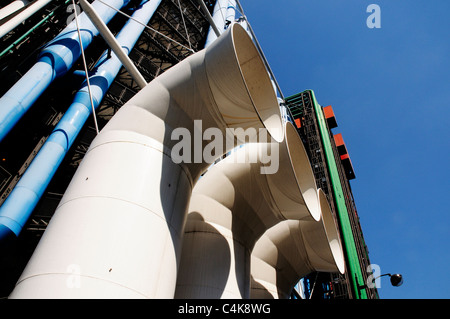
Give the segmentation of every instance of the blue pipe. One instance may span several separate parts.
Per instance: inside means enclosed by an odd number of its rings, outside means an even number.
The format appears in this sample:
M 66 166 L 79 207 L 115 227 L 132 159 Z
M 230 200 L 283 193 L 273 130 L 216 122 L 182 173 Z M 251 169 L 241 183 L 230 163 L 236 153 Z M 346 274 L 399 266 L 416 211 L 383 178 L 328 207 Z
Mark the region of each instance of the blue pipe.
M 0 100 L 0 143 L 10 131 L 51 83 L 54 79 L 63 75 L 72 67 L 74 63 L 81 55 L 81 50 L 75 21 L 72 21 L 62 32 L 46 45 L 44 49 L 40 53 L 38 61 L 21 79 L 2 96 Z M 91 43 L 94 37 L 98 34 L 97 30 L 84 13 L 79 16 L 83 46 L 85 49 Z M 93 5 L 98 13 L 107 24 L 117 12 L 97 0 Z M 119 9 L 126 5 L 131 0 L 112 0 L 108 2 L 110 6 Z
M 85 81 L 80 89 L 76 94 L 73 102 L 40 150 L 14 189 L 0 208 L 0 241 L 12 235 L 18 236 L 35 207 L 39 201 L 63 159 L 92 111 L 88 88 Z M 99 105 L 103 97 L 120 70 L 122 65 L 114 52 L 109 59 L 106 50 L 97 64 L 93 73 L 90 77 L 91 90 L 95 109 Z M 146 27 L 130 19 L 117 36 L 117 40 L 128 55 L 145 28 Z M 145 0 L 137 11 L 131 16 L 146 26 L 162 0 Z

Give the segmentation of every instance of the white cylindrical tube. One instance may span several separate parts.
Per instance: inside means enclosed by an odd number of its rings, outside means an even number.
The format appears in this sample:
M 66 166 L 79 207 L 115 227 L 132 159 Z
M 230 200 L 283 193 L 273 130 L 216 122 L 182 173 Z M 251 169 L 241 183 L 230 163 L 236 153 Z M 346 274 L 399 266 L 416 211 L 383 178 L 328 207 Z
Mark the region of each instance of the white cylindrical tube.
M 0 9 L 0 20 L 5 18 L 21 9 L 26 6 L 29 2 L 30 1 L 24 0 L 17 0 L 10 3 L 10 4 Z
M 25 9 L 24 10 L 13 17 L 0 26 L 0 38 L 2 37 L 12 30 L 25 20 L 34 14 L 45 6 L 53 0 L 36 0 Z

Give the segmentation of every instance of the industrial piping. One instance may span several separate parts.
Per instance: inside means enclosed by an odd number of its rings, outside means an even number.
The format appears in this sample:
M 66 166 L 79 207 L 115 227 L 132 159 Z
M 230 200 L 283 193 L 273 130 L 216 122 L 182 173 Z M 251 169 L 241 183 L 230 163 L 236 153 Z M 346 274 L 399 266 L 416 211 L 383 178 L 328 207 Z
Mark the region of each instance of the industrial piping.
M 80 89 L 76 94 L 73 102 L 57 125 L 11 193 L 0 208 L 0 241 L 13 234 L 18 236 L 51 180 L 67 152 L 88 118 L 92 113 L 88 88 L 85 80 Z M 97 108 L 106 92 L 116 77 L 122 65 L 118 57 L 113 52 L 109 58 L 106 50 L 97 64 L 90 78 L 92 96 L 95 109 Z M 117 40 L 125 54 L 129 54 L 150 19 L 162 0 L 144 1 L 142 6 L 131 16 L 142 24 L 130 19 L 117 36 Z
M 320 203 L 321 215 L 320 221 L 298 221 L 292 220 L 282 221 L 266 231 L 256 244 L 252 252 L 251 261 L 251 299 L 285 299 L 289 298 L 291 291 L 301 278 L 315 271 L 322 272 L 339 273 L 343 274 L 345 270 L 345 264 L 342 246 L 337 226 L 335 222 L 325 193 L 319 188 L 318 193 Z
M 316 221 L 320 219 L 320 215 L 316 184 L 310 163 L 302 142 L 294 126 L 287 121 L 284 128 L 284 140 L 280 143 L 256 143 L 246 144 L 212 167 L 195 186 L 189 208 L 189 213 L 184 234 L 182 253 L 177 281 L 176 298 L 225 298 L 249 299 L 250 295 L 250 254 L 257 240 L 266 230 L 283 220 L 287 219 Z M 261 174 L 261 168 L 265 169 L 274 163 L 267 161 L 262 154 L 272 153 L 274 159 L 279 161 L 278 170 L 272 174 Z M 256 154 L 261 154 L 258 158 L 250 158 Z M 273 152 L 279 147 L 278 154 Z
M 54 79 L 63 75 L 70 69 L 81 54 L 81 50 L 75 21 L 73 21 L 53 40 L 48 43 L 41 52 L 38 62 L 14 85 L 0 98 L 0 142 L 10 131 L 51 83 Z M 96 0 L 92 5 L 105 23 L 109 22 L 117 12 L 114 8 L 119 9 L 128 4 L 130 0 L 112 0 L 107 3 L 113 8 L 109 7 Z M 79 17 L 81 28 L 81 33 L 84 50 L 91 43 L 93 38 L 99 33 L 83 12 Z
M 227 15 L 228 4 L 229 0 L 217 0 L 213 10 L 211 26 L 208 33 L 205 45 L 205 49 L 206 48 L 219 37 L 217 34 L 218 31 L 221 35 L 225 30 L 225 18 Z
M 174 294 L 181 243 L 188 205 L 193 185 L 210 164 L 193 152 L 195 160 L 191 162 L 174 160 L 172 152 L 178 144 L 177 133 L 186 133 L 194 137 L 193 150 L 204 150 L 207 143 L 202 137 L 207 128 L 219 130 L 223 137 L 236 138 L 227 128 L 245 128 L 266 129 L 277 142 L 283 139 L 282 124 L 278 104 L 263 62 L 255 46 L 245 31 L 236 23 L 209 47 L 185 59 L 152 81 L 120 109 L 94 140 L 73 178 L 35 251 L 9 298 L 173 298 Z M 222 151 L 217 157 L 230 150 L 233 146 Z M 245 142 L 237 139 L 236 144 Z
M 21 1 L 16 1 L 3 9 L 2 10 L 2 14 L 5 9 L 5 14 L 9 15 L 14 13 L 21 9 L 20 6 L 26 7 L 20 12 L 15 15 L 10 17 L 7 21 L 0 26 L 0 38 L 1 38 L 12 30 L 25 20 L 27 19 L 51 2 L 53 0 L 36 0 L 29 4 L 25 2 Z M 11 11 L 7 9 L 10 7 Z M 13 4 L 17 3 L 17 5 Z
M 1 20 L 13 14 L 18 11 L 30 3 L 26 0 L 15 0 L 17 1 L 13 1 L 9 4 L 0 9 L 0 20 Z
M 210 24 L 210 30 L 215 33 L 216 37 L 216 38 L 220 36 L 221 34 L 221 33 L 215 24 L 214 20 L 205 3 L 203 0 L 197 0 L 197 1 L 201 8 L 205 17 L 208 21 Z
M 139 87 L 141 88 L 145 87 L 147 83 L 145 79 L 131 60 L 126 53 L 124 53 L 119 42 L 117 41 L 112 33 L 106 25 L 101 19 L 96 12 L 93 6 L 86 0 L 80 0 L 80 4 L 83 9 L 83 11 L 90 19 L 111 49 L 117 56 L 121 62 L 124 67 L 128 72 Z

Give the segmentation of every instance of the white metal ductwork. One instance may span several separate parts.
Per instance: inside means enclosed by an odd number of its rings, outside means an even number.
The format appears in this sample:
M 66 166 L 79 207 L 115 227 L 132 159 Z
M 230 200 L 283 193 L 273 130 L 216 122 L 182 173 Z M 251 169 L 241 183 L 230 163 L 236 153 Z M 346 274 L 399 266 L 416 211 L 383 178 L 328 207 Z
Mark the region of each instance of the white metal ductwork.
M 0 15 L 2 18 L 8 18 L 0 26 L 0 39 L 4 36 L 34 14 L 40 10 L 53 0 L 37 0 L 30 3 L 27 1 L 15 1 L 6 7 L 1 10 Z M 16 16 L 12 14 L 17 13 Z
M 236 23 L 206 49 L 187 58 L 152 81 L 121 108 L 94 140 L 73 178 L 35 251 L 10 297 L 21 298 L 173 298 L 175 289 L 182 236 L 192 189 L 198 179 L 211 163 L 203 159 L 177 163 L 172 158 L 173 150 L 180 141 L 173 138 L 176 130 L 200 137 L 200 150 L 209 143 L 201 137 L 207 128 L 217 128 L 225 139 L 230 136 L 229 128 L 246 128 L 267 129 L 272 137 L 279 142 L 283 139 L 282 122 L 276 97 L 262 59 L 246 31 Z M 217 157 L 244 142 L 232 136 L 236 144 L 223 150 Z M 197 145 L 192 147 L 192 155 L 196 156 Z
M 292 124 L 287 122 L 284 127 L 284 140 L 280 143 L 259 143 L 247 144 L 237 150 L 209 170 L 196 185 L 192 194 L 183 242 L 182 256 L 180 264 L 175 298 L 250 298 L 250 255 L 254 245 L 258 239 L 266 230 L 283 220 L 290 219 L 316 221 L 320 219 L 320 215 L 316 184 L 309 160 L 300 137 Z M 273 162 L 264 158 L 263 154 L 272 154 L 272 160 L 278 160 L 277 170 L 271 174 L 262 174 Z M 258 158 L 251 158 L 258 154 Z
M 345 273 L 345 264 L 342 247 L 337 226 L 334 220 L 327 198 L 323 191 L 319 188 L 318 193 L 320 202 L 321 216 L 320 221 L 300 221 L 292 220 L 282 221 L 266 231 L 256 244 L 252 252 L 251 263 L 251 274 L 252 278 L 250 298 L 255 299 L 279 298 L 284 299 L 289 297 L 292 290 L 299 280 L 314 271 L 336 273 Z

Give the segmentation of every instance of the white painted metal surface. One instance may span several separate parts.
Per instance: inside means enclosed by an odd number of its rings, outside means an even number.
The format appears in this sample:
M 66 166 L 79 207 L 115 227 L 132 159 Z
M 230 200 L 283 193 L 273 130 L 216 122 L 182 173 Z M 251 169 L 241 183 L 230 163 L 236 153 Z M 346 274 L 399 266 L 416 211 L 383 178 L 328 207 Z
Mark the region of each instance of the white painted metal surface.
M 210 169 L 195 186 L 189 208 L 189 213 L 184 235 L 182 254 L 177 283 L 176 298 L 250 298 L 250 254 L 259 237 L 268 229 L 283 220 L 290 219 L 316 221 L 320 219 L 320 213 L 315 180 L 306 152 L 300 139 L 292 124 L 288 122 L 285 127 L 285 138 L 279 145 L 279 155 L 275 158 L 280 161 L 278 171 L 273 174 L 261 174 L 261 167 L 273 164 L 263 163 L 260 156 L 257 161 L 250 162 L 250 157 L 254 154 L 265 154 L 274 146 L 267 143 L 247 144 L 236 150 L 229 156 Z M 246 158 L 247 162 L 240 162 L 239 158 Z
M 25 20 L 32 16 L 34 14 L 45 6 L 53 0 L 37 0 L 32 3 L 28 5 L 28 7 L 4 23 L 4 24 L 0 25 L 0 38 L 7 34 Z
M 27 5 L 28 3 L 29 5 L 29 1 L 25 0 L 15 0 L 17 1 L 13 1 L 9 4 L 0 9 L 0 20 L 5 18 L 21 9 Z
M 326 272 L 344 273 L 345 269 L 343 252 L 337 226 L 334 221 L 326 195 L 319 188 L 318 195 L 320 201 L 321 215 L 320 221 L 303 221 L 287 220 L 279 223 L 266 231 L 256 244 L 252 252 L 251 263 L 251 271 L 252 281 L 250 298 L 255 299 L 278 298 L 289 298 L 291 292 L 296 283 L 302 278 L 315 271 Z

